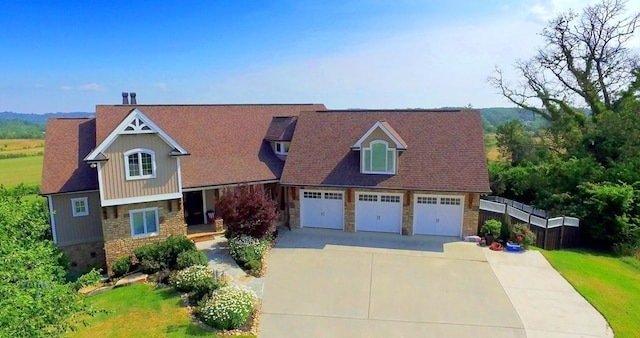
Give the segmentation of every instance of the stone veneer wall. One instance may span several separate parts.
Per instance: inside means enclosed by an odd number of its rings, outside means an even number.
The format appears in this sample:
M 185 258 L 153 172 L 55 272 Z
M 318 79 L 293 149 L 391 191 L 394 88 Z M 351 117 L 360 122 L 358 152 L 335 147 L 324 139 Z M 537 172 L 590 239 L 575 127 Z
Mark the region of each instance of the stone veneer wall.
M 82 272 L 91 268 L 104 268 L 106 260 L 105 257 L 104 243 L 100 240 L 95 242 L 76 244 L 60 247 L 70 261 L 70 270 L 73 272 Z
M 442 192 L 424 191 L 386 190 L 376 189 L 353 188 L 341 189 L 337 188 L 299 187 L 295 187 L 295 192 L 293 192 L 293 188 L 289 186 L 288 191 L 289 196 L 290 224 L 292 228 L 300 228 L 300 189 L 335 191 L 345 191 L 344 227 L 344 231 L 351 232 L 355 232 L 355 195 L 356 191 L 360 192 L 393 193 L 403 193 L 402 235 L 413 235 L 413 198 L 414 194 L 426 194 L 456 196 L 464 196 L 463 235 L 477 235 L 477 225 L 479 214 L 479 193 L 473 193 Z
M 178 207 L 182 200 L 174 200 L 168 201 L 158 201 L 125 205 L 110 207 L 106 207 L 106 220 L 103 215 L 102 225 L 104 240 L 104 247 L 106 258 L 106 262 L 109 269 L 112 263 L 117 259 L 121 257 L 133 254 L 134 249 L 144 244 L 161 241 L 172 235 L 186 235 L 187 231 L 183 210 Z M 129 211 L 137 209 L 151 208 L 158 207 L 159 230 L 159 234 L 155 236 L 132 238 Z M 171 208 L 168 206 L 171 202 Z

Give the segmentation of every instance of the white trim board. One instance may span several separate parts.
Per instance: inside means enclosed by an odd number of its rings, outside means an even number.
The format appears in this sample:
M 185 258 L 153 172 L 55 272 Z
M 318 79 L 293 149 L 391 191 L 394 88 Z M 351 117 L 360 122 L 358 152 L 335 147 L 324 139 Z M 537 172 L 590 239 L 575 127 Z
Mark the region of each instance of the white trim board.
M 182 193 L 168 193 L 170 194 L 151 195 L 147 196 L 143 196 L 128 198 L 113 199 L 101 201 L 101 207 L 120 205 L 139 203 L 168 200 L 173 199 L 182 199 Z
M 382 130 L 396 145 L 396 149 L 401 150 L 406 150 L 406 147 L 395 137 L 393 135 L 382 123 L 382 121 L 377 121 L 351 148 L 355 149 L 360 149 L 364 141 L 378 128 Z

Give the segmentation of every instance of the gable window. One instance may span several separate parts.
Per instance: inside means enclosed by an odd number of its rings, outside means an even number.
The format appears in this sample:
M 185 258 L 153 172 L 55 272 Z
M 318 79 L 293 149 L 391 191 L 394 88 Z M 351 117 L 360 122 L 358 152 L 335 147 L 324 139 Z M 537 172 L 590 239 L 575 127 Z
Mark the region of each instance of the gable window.
M 396 149 L 390 148 L 387 142 L 382 140 L 375 140 L 370 142 L 369 148 L 362 148 L 362 163 L 361 167 L 363 173 L 384 174 L 395 174 Z
M 290 142 L 276 142 L 275 145 L 275 150 L 276 154 L 285 155 L 287 155 L 289 151 L 290 146 Z
M 130 218 L 131 228 L 132 237 L 138 237 L 149 236 L 158 234 L 158 208 L 147 208 L 143 209 L 130 210 L 129 214 Z
M 155 154 L 152 150 L 144 149 L 134 149 L 124 153 L 125 159 L 126 180 L 138 179 L 155 178 L 156 176 Z
M 80 198 L 72 198 L 71 201 L 71 205 L 73 217 L 78 217 L 85 216 L 89 215 L 88 202 L 88 198 L 86 197 L 82 197 Z

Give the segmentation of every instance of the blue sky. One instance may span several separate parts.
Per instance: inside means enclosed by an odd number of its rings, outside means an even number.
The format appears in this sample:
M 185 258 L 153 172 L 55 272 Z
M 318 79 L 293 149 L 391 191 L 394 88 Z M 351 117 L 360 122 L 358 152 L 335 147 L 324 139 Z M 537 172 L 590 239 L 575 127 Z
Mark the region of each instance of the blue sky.
M 475 107 L 509 106 L 486 81 L 496 64 L 508 69 L 516 59 L 529 57 L 540 43 L 537 33 L 555 13 L 570 8 L 582 8 L 588 0 L 549 0 L 425 1 L 409 0 L 387 1 L 174 1 L 25 1 L 0 1 L 0 111 L 33 112 L 94 111 L 96 104 L 119 104 L 122 91 L 137 91 L 139 103 L 324 103 L 330 108 L 390 108 L 459 106 L 471 104 Z

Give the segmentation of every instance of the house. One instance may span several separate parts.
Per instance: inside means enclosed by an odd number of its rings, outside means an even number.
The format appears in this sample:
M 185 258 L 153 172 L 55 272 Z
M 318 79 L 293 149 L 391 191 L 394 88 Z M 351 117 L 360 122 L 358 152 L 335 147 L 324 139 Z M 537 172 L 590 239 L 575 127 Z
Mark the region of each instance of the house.
M 188 226 L 208 223 L 207 211 L 212 211 L 224 188 L 240 184 L 262 185 L 280 207 L 285 220 L 293 227 L 316 227 L 342 229 L 346 231 L 385 231 L 408 235 L 427 234 L 458 236 L 476 233 L 479 194 L 490 192 L 479 112 L 470 110 L 440 111 L 413 110 L 393 111 L 330 111 L 322 104 L 240 105 L 137 105 L 123 100 L 123 105 L 97 105 L 95 118 L 62 118 L 48 120 L 41 194 L 48 198 L 53 238 L 78 269 L 111 263 L 117 258 L 131 254 L 136 247 L 177 234 L 186 234 Z

